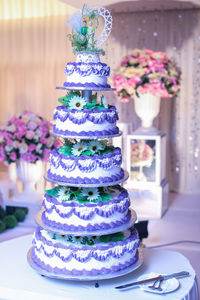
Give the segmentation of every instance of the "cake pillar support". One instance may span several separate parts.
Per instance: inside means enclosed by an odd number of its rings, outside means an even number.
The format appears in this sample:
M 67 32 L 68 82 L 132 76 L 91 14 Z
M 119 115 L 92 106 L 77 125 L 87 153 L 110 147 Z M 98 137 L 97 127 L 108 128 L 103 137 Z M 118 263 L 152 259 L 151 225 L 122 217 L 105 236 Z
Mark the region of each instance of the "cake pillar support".
M 82 93 L 82 97 L 86 98 L 87 100 L 87 102 L 92 102 L 92 91 L 90 90 L 83 90 Z

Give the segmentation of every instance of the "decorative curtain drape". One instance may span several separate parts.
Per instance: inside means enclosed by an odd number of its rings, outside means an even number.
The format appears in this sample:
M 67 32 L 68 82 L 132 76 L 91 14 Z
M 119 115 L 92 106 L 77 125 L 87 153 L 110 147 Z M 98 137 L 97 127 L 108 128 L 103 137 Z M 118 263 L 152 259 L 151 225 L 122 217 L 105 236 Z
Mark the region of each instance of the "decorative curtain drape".
M 199 173 L 200 165 L 199 155 L 200 145 L 199 127 L 200 111 L 200 77 L 200 9 L 191 9 L 193 10 L 156 11 L 121 13 L 113 13 L 114 24 L 111 36 L 105 45 L 106 55 L 102 60 L 110 65 L 112 73 L 118 66 L 122 57 L 135 48 L 147 48 L 158 51 L 165 51 L 169 57 L 175 60 L 182 70 L 182 77 L 181 92 L 178 99 L 162 100 L 160 116 L 155 120 L 158 127 L 167 133 L 168 137 L 167 157 L 168 175 L 171 190 L 188 193 L 200 193 L 200 177 Z M 74 61 L 75 57 L 72 53 L 72 49 L 67 37 L 70 30 L 65 24 L 68 17 L 75 9 L 57 0 L 0 0 L 0 124 L 4 122 L 6 118 L 25 109 L 29 109 L 52 121 L 53 111 L 58 104 L 57 98 L 63 95 L 63 91 L 56 90 L 56 86 L 62 85 L 65 80 L 64 68 L 67 61 Z M 139 125 L 139 121 L 134 112 L 133 103 L 123 104 L 118 102 L 113 93 L 108 92 L 109 102 L 118 106 L 121 122 L 131 122 L 134 129 Z

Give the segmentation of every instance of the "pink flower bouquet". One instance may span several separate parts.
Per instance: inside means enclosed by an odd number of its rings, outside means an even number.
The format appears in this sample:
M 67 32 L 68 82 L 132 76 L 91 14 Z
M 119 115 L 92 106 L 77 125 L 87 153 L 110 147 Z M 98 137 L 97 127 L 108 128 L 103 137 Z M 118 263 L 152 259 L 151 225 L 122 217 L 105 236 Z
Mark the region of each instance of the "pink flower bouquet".
M 180 80 L 181 72 L 177 67 L 174 62 L 167 58 L 166 54 L 162 52 L 156 52 L 147 49 L 143 50 L 138 49 L 134 49 L 131 54 L 128 55 L 123 58 L 120 65 L 117 70 L 113 76 L 113 85 L 116 89 L 116 93 L 119 99 L 123 102 L 129 102 L 129 98 L 140 97 L 140 95 L 148 92 L 154 95 L 159 96 L 165 98 L 169 98 L 173 97 L 177 95 L 180 89 Z
M 14 162 L 18 159 L 22 159 L 27 162 L 34 163 L 38 160 L 47 160 L 49 156 L 50 151 L 55 147 L 58 142 L 52 135 L 50 132 L 51 128 L 51 123 L 45 120 L 41 117 L 29 111 L 24 111 L 22 114 L 12 117 L 6 124 L 1 127 L 0 132 L 0 160 L 7 164 Z

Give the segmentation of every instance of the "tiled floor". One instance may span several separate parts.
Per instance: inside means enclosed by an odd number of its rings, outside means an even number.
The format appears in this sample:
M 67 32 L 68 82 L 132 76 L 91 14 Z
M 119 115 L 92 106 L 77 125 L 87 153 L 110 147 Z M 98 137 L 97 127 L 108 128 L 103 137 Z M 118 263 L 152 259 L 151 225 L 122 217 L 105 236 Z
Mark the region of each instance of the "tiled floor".
M 149 230 L 149 237 L 146 239 L 144 239 L 144 244 L 148 247 L 169 243 L 177 242 L 182 241 L 189 241 L 185 242 L 177 243 L 173 245 L 160 248 L 161 249 L 168 249 L 178 251 L 188 258 L 196 272 L 199 286 L 200 286 L 200 195 L 184 195 L 170 194 L 169 201 L 169 206 L 168 210 L 165 214 L 162 219 L 153 220 L 149 221 L 148 232 Z

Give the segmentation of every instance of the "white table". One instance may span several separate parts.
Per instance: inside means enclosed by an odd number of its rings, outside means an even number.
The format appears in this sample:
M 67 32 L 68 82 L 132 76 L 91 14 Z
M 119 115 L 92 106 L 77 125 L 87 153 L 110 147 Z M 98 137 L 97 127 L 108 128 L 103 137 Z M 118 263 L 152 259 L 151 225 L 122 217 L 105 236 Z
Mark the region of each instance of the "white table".
M 27 253 L 31 245 L 32 235 L 28 235 L 7 241 L 0 244 L 0 299 L 3 300 L 7 299 L 12 300 L 42 300 L 46 299 L 51 300 L 100 300 L 104 299 L 127 300 L 137 299 L 146 300 L 157 300 L 164 299 L 177 300 L 181 299 L 186 300 L 198 300 L 198 291 L 195 276 L 195 272 L 188 260 L 184 256 L 177 252 L 173 251 L 144 249 L 144 263 L 139 269 L 125 276 L 107 280 L 99 281 L 99 288 L 94 288 L 94 282 L 57 280 L 43 277 L 30 267 L 27 261 Z M 136 287 L 126 290 L 118 290 L 114 289 L 115 286 L 134 281 L 143 274 L 152 272 L 161 273 L 170 273 L 177 272 L 182 270 L 189 271 L 192 276 L 180 279 L 180 288 L 176 291 L 170 294 L 165 294 L 165 296 L 144 292 L 140 288 Z

